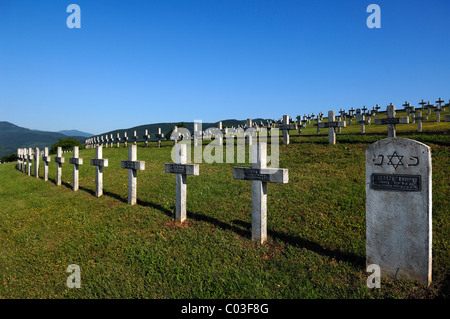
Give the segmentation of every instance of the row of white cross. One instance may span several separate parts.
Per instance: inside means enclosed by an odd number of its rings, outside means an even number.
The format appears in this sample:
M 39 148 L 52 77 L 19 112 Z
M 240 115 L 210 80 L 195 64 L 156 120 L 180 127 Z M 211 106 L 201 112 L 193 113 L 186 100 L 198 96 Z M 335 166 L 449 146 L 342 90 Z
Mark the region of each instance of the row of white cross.
M 261 141 L 256 144 L 255 151 L 251 152 L 252 160 L 252 167 L 233 167 L 233 178 L 239 180 L 252 180 L 252 240 L 259 243 L 264 243 L 267 238 L 267 183 L 288 183 L 288 169 L 267 168 L 267 142 Z M 165 163 L 165 173 L 174 173 L 176 177 L 176 195 L 175 216 L 177 221 L 182 222 L 186 221 L 186 207 L 187 175 L 199 175 L 199 164 L 187 164 L 187 145 L 179 142 L 176 146 L 176 158 L 175 163 Z M 137 145 L 130 145 L 128 151 L 128 160 L 121 161 L 121 168 L 128 169 L 128 204 L 132 205 L 136 204 L 137 182 L 137 170 L 145 170 L 145 161 L 137 161 Z M 96 147 L 96 157 L 89 162 L 96 167 L 96 197 L 100 197 L 103 193 L 103 167 L 108 167 L 108 159 L 102 158 L 102 144 Z M 73 165 L 73 190 L 77 191 L 79 187 L 79 165 L 83 165 L 83 159 L 79 157 L 79 146 L 73 146 L 73 157 L 69 159 L 69 163 Z M 32 149 L 25 152 L 19 148 L 18 169 L 24 171 L 28 166 L 28 175 L 31 175 Z M 58 146 L 57 155 L 54 160 L 57 165 L 56 185 L 61 185 L 62 164 L 65 160 L 62 156 L 62 148 Z M 44 175 L 44 180 L 48 180 L 48 164 L 50 160 L 48 153 L 48 148 L 45 148 L 43 159 L 45 164 Z M 35 172 L 35 177 L 39 177 L 39 149 L 36 147 L 34 156 Z
M 395 117 L 395 106 L 391 103 L 386 108 L 387 118 L 375 119 L 375 125 L 382 124 L 388 125 L 388 137 L 396 137 L 396 124 L 408 124 L 410 115 L 412 114 L 411 123 L 418 122 L 418 132 L 422 132 L 422 121 L 429 118 L 426 116 L 422 116 L 422 110 L 417 110 L 406 101 L 403 105 L 404 109 L 407 113 L 407 117 Z M 344 120 L 336 120 L 335 111 L 328 111 L 328 122 L 321 123 L 323 113 L 319 113 L 317 117 L 317 123 L 313 125 L 317 127 L 317 133 L 320 134 L 320 128 L 328 128 L 329 132 L 329 144 L 334 145 L 336 142 L 336 127 L 339 134 L 342 127 L 346 127 L 345 117 L 349 117 L 349 125 L 351 125 L 355 110 L 353 108 L 347 113 L 341 109 L 339 118 Z M 289 145 L 289 130 L 294 130 L 298 128 L 300 134 L 302 129 L 314 116 L 303 116 L 303 120 L 297 115 L 297 123 L 292 123 L 292 119 L 288 115 L 284 115 L 278 127 L 282 132 L 284 145 Z M 378 112 L 379 108 L 378 104 L 371 113 L 366 113 L 367 108 L 365 107 L 356 110 L 356 120 L 361 126 L 361 132 L 365 134 L 365 125 L 370 124 L 370 118 L 365 118 L 365 114 L 374 115 Z M 419 103 L 423 109 L 427 109 L 429 116 L 433 108 L 437 115 L 436 121 L 440 123 L 440 112 L 444 111 L 446 107 L 450 107 L 450 103 L 443 105 L 444 101 L 440 97 L 435 107 L 429 103 L 423 101 Z M 105 141 L 102 136 L 93 137 L 86 140 L 87 145 L 94 146 L 106 143 L 106 148 L 110 140 L 112 148 L 113 144 L 113 134 L 108 141 L 108 134 Z M 196 123 L 194 123 L 194 133 L 192 137 L 194 141 L 194 146 L 197 146 L 198 136 L 203 135 L 210 138 L 211 133 L 200 132 L 197 130 Z M 183 134 L 177 133 L 177 128 L 175 125 L 171 138 L 175 145 L 177 140 Z M 161 134 L 161 128 L 157 128 L 159 133 L 155 134 L 159 148 L 164 134 Z M 151 137 L 145 129 L 144 139 L 146 148 L 148 145 L 148 139 Z M 218 128 L 222 134 L 226 134 L 228 129 L 222 129 L 222 122 L 218 122 Z M 247 119 L 246 128 L 253 128 L 252 119 Z M 128 136 L 124 131 L 124 146 L 127 147 Z M 117 132 L 116 142 L 118 148 L 121 138 Z M 135 146 L 138 138 L 135 130 L 133 136 Z M 219 145 L 221 145 L 222 135 L 216 136 L 219 141 Z M 274 122 L 268 123 L 268 131 L 272 127 Z M 450 115 L 446 115 L 445 120 L 450 122 Z M 233 132 L 232 128 L 228 132 Z

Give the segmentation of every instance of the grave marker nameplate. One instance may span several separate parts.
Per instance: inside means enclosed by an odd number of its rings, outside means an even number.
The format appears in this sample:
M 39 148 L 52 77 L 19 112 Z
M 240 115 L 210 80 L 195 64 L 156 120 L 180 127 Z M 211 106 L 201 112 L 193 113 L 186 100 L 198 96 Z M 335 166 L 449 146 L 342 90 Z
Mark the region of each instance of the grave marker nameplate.
M 431 151 L 429 147 L 417 141 L 401 138 L 387 138 L 371 144 L 366 150 L 366 265 L 375 264 L 380 266 L 382 275 L 388 275 L 400 279 L 413 279 L 428 285 L 431 281 L 432 229 L 432 184 Z

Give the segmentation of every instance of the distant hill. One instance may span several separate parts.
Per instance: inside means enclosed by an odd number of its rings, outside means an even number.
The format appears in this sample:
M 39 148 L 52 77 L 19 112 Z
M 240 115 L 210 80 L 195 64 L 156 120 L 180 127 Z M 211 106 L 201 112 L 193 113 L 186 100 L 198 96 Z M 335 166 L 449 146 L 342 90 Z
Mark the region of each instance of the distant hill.
M 93 134 L 80 131 L 73 129 L 69 130 L 63 130 L 56 132 L 59 133 L 60 133 L 70 137 L 89 137 L 93 136 Z
M 155 135 L 158 131 L 158 128 L 161 128 L 161 133 L 166 134 L 171 128 L 179 123 L 163 123 L 147 124 L 125 129 L 117 129 L 96 135 L 76 130 L 64 130 L 57 132 L 52 132 L 27 129 L 5 121 L 0 121 L 0 157 L 13 153 L 17 153 L 17 148 L 34 147 L 42 148 L 49 147 L 60 139 L 59 138 L 63 139 L 69 137 L 75 138 L 84 144 L 87 138 L 93 136 L 103 136 L 113 134 L 114 139 L 119 132 L 121 139 L 123 143 L 123 133 L 126 132 L 130 142 L 132 141 L 133 131 L 136 130 L 139 141 L 143 141 L 143 137 L 146 128 L 150 136 L 150 141 L 156 141 Z M 235 127 L 246 123 L 246 120 L 227 119 L 222 121 L 222 127 Z M 218 122 L 213 123 L 202 123 L 202 130 L 212 127 L 217 127 Z M 188 130 L 193 131 L 194 122 L 183 122 Z M 266 122 L 266 119 L 257 118 L 251 120 L 259 125 L 261 121 Z
M 64 139 L 68 137 L 67 135 L 56 132 L 40 131 L 27 129 L 5 121 L 0 121 L 0 157 L 13 153 L 17 153 L 17 148 L 33 147 L 37 147 L 41 148 L 48 147 L 57 142 L 59 138 Z M 80 136 L 70 136 L 84 143 L 86 137 Z
M 161 133 L 166 134 L 174 126 L 181 122 L 174 123 L 161 123 L 147 124 L 134 127 L 126 129 L 118 129 L 102 133 L 94 136 L 103 136 L 107 135 L 109 138 L 112 133 L 114 138 L 115 138 L 119 132 L 122 144 L 123 140 L 124 132 L 127 132 L 128 141 L 132 141 L 133 131 L 135 131 L 138 137 L 138 141 L 144 141 L 143 136 L 145 133 L 146 128 L 150 137 L 150 141 L 156 141 L 155 133 L 156 135 L 159 127 L 161 129 Z M 242 125 L 246 123 L 246 120 L 226 119 L 228 120 L 222 120 L 222 127 L 237 127 L 238 125 Z M 202 129 L 203 131 L 211 127 L 217 127 L 218 122 L 210 123 L 206 123 L 202 122 Z M 188 130 L 193 131 L 194 122 L 183 122 Z M 265 124 L 267 119 L 256 118 L 258 119 L 252 119 L 253 123 L 259 124 L 263 120 Z

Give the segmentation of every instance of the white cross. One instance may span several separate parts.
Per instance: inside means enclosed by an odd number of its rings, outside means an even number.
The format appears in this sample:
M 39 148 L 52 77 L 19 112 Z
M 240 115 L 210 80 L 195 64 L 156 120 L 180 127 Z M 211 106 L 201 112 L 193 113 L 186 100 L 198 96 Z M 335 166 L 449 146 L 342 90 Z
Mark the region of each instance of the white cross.
M 267 183 L 288 183 L 288 169 L 267 168 L 267 143 L 260 140 L 257 144 L 257 151 L 252 153 L 252 167 L 233 167 L 233 178 L 240 180 L 252 180 L 252 240 L 261 244 L 265 242 L 267 238 Z
M 108 159 L 103 159 L 102 156 L 102 146 L 98 146 L 96 149 L 96 158 L 90 161 L 91 165 L 96 166 L 96 197 L 98 197 L 102 196 L 103 192 L 103 167 L 107 167 L 108 165 Z
M 128 151 L 128 160 L 124 161 L 121 161 L 121 168 L 128 169 L 128 204 L 132 205 L 136 204 L 137 182 L 137 170 L 145 170 L 145 161 L 137 161 L 137 145 L 130 145 Z
M 165 163 L 165 173 L 176 173 L 176 205 L 175 214 L 176 218 L 179 222 L 183 222 L 186 218 L 186 202 L 187 180 L 187 175 L 199 175 L 199 164 L 186 164 L 187 159 L 187 155 L 186 151 L 187 147 L 185 143 L 179 143 L 175 146 L 176 148 L 176 163 Z

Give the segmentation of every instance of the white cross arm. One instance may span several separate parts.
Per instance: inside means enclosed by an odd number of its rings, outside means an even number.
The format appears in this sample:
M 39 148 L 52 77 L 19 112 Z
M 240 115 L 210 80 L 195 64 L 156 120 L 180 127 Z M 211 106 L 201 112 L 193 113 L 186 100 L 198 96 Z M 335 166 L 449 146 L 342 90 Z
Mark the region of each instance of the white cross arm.
M 288 183 L 289 179 L 288 174 L 288 169 L 264 168 L 235 167 L 233 169 L 233 178 L 239 180 L 257 180 L 265 182 L 276 183 Z

